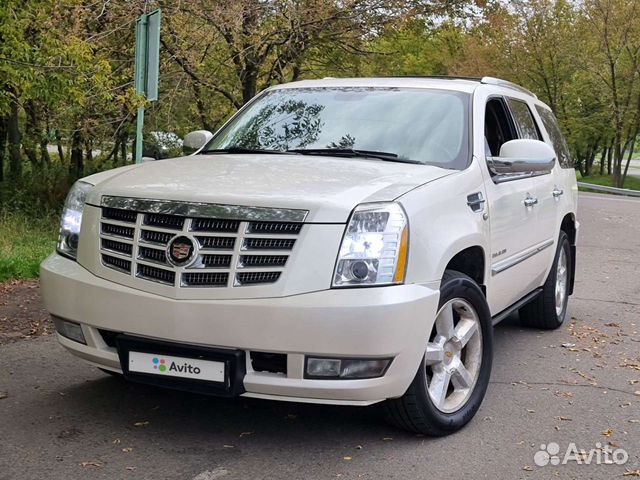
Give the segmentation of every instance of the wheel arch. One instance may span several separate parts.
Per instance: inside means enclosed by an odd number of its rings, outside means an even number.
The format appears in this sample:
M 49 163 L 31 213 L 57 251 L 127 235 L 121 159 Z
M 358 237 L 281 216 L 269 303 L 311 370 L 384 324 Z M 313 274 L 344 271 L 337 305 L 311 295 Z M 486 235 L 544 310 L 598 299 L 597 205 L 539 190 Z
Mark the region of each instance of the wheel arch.
M 443 274 L 445 270 L 454 270 L 463 273 L 473 279 L 480 287 L 486 297 L 486 288 L 485 284 L 487 263 L 485 249 L 480 245 L 475 244 L 464 248 L 451 255 L 443 270 Z
M 568 295 L 573 294 L 574 289 L 576 266 L 576 255 L 577 228 L 576 215 L 572 212 L 568 212 L 563 218 L 559 230 L 565 232 L 569 240 L 571 261 L 571 273 L 568 291 Z

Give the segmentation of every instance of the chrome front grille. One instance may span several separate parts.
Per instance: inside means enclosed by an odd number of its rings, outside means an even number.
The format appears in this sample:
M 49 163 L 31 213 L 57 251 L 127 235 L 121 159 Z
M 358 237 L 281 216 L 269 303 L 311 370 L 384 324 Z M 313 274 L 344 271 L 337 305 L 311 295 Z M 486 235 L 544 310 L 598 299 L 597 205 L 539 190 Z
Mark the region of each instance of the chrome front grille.
M 140 279 L 180 288 L 199 287 L 231 288 L 254 285 L 273 284 L 281 278 L 297 239 L 303 227 L 303 222 L 238 220 L 187 216 L 162 213 L 135 211 L 103 206 L 101 210 L 99 248 L 103 266 Z M 176 259 L 176 250 L 172 251 L 185 237 L 193 247 L 188 261 L 181 265 Z

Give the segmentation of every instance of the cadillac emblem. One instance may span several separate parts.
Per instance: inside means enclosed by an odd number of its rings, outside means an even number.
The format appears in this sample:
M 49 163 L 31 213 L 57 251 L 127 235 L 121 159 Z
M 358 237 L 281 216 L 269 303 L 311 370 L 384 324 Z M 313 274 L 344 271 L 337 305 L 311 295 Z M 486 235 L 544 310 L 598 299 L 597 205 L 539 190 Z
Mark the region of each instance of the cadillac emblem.
M 177 236 L 168 244 L 168 256 L 171 262 L 172 263 L 177 266 L 182 266 L 189 262 L 192 258 L 195 250 L 193 241 L 185 236 Z

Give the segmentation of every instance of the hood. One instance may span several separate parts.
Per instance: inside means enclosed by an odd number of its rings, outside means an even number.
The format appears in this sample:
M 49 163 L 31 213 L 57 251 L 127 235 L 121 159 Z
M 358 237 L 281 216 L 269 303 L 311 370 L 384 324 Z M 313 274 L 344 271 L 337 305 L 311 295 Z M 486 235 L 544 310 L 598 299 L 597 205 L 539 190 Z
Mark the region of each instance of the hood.
M 97 186 L 88 202 L 98 206 L 101 195 L 247 206 L 302 209 L 310 211 L 306 222 L 323 223 L 345 223 L 355 205 L 366 202 L 391 201 L 415 187 L 453 173 L 453 171 L 432 166 L 397 163 L 370 159 L 293 155 L 231 155 L 218 154 L 191 156 L 145 163 L 131 168 L 117 169 L 112 175 L 100 174 L 86 179 Z

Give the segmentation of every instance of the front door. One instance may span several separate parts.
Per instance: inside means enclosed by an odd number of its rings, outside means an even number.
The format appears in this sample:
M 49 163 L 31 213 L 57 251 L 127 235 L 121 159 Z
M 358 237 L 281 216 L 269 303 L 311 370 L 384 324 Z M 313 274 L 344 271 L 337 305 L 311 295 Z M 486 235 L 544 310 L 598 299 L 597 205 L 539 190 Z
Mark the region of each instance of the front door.
M 492 174 L 487 168 L 485 174 L 485 185 L 488 203 L 489 224 L 491 233 L 490 272 L 488 301 L 493 316 L 508 307 L 540 285 L 546 269 L 544 258 L 540 253 L 551 246 L 548 242 L 548 231 L 539 224 L 539 197 L 544 193 L 539 190 L 541 180 L 537 177 L 512 177 Z M 490 97 L 486 103 L 485 116 L 485 158 L 489 156 L 498 157 L 503 143 L 518 138 L 527 138 L 512 115 L 506 99 L 502 97 Z

